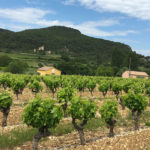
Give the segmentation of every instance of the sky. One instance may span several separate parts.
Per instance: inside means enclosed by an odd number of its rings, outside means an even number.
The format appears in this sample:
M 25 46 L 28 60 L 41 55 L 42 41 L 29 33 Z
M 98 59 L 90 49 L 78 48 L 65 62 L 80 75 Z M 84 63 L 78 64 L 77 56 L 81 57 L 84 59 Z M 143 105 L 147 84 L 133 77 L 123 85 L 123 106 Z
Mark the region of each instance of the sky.
M 146 56 L 150 56 L 150 0 L 0 0 L 0 28 L 7 29 L 18 32 L 26 29 L 30 29 L 48 27 L 56 25 L 61 26 L 71 27 L 80 30 L 81 33 L 90 36 L 123 43 L 129 45 L 132 49 L 138 53 Z

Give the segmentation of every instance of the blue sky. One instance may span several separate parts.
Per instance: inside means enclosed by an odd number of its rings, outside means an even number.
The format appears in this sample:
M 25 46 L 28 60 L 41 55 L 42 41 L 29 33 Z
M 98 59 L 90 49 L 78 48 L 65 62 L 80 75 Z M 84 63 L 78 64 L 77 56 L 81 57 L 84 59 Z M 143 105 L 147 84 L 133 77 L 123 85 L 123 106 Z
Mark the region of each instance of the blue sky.
M 150 0 L 89 0 L 0 0 L 0 28 L 8 29 L 14 31 L 19 31 L 32 28 L 39 28 L 51 26 L 56 25 L 61 25 L 70 27 L 75 28 L 81 31 L 81 33 L 94 37 L 106 39 L 110 40 L 124 43 L 129 45 L 135 51 L 146 56 L 150 56 L 150 9 Z

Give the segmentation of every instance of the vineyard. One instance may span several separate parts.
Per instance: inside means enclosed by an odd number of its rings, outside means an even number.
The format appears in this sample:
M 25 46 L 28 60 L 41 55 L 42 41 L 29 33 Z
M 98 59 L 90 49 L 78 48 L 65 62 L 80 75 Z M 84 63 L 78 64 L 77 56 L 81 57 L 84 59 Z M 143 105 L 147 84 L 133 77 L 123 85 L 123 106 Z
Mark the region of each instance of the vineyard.
M 88 76 L 77 76 L 73 75 L 67 76 L 48 76 L 28 75 L 0 74 L 0 125 L 1 123 L 0 132 L 0 149 L 21 150 L 31 150 L 29 149 L 37 150 L 50 149 L 54 150 L 61 149 L 74 150 L 93 149 L 124 150 L 122 149 L 142 150 L 150 148 L 149 140 L 150 128 L 150 79 L 127 79 L 110 77 Z

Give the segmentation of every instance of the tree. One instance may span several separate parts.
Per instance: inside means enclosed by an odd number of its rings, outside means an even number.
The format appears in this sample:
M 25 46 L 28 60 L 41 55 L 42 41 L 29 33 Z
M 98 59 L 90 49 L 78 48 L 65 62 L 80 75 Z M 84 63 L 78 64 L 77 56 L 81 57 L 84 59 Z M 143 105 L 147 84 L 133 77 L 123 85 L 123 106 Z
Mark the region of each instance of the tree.
M 7 118 L 10 111 L 10 108 L 12 104 L 12 98 L 8 92 L 2 92 L 4 93 L 0 93 L 0 110 L 3 114 L 3 116 L 2 127 L 7 126 Z
M 77 88 L 80 93 L 80 97 L 82 95 L 82 91 L 83 93 L 85 88 L 86 88 L 87 80 L 86 78 L 80 77 L 77 79 L 76 80 L 75 87 Z
M 83 132 L 84 127 L 90 119 L 95 117 L 97 109 L 97 107 L 96 103 L 92 102 L 89 100 L 84 100 L 83 98 L 83 100 L 79 97 L 74 97 L 71 102 L 71 104 L 69 108 L 68 109 L 68 113 L 71 114 L 72 119 L 72 123 L 74 127 L 78 132 L 80 137 L 81 144 L 84 145 L 85 143 L 84 134 L 84 130 Z M 79 122 L 81 123 L 77 123 L 77 120 L 81 121 Z
M 15 95 L 16 93 L 16 97 L 18 101 L 18 96 L 20 93 L 21 95 L 26 85 L 26 83 L 23 79 L 23 78 L 20 77 L 20 78 L 13 79 L 11 85 L 11 87 L 14 92 Z
M 55 66 L 62 71 L 62 74 L 66 74 L 73 75 L 71 74 L 82 75 L 91 75 L 93 71 L 92 72 L 92 67 L 88 64 L 84 64 L 73 60 L 71 61 L 62 61 Z
M 139 128 L 139 120 L 142 113 L 146 108 L 148 104 L 148 98 L 146 97 L 142 94 L 141 93 L 137 94 L 131 93 L 126 94 L 128 95 L 122 96 L 122 97 L 124 101 L 126 107 L 130 109 L 132 113 L 132 117 L 134 121 L 135 126 L 135 130 L 138 130 Z
M 70 102 L 71 101 L 73 97 L 75 92 L 73 88 L 69 86 L 68 86 L 64 88 L 63 88 L 59 91 L 57 93 L 57 99 L 58 99 L 61 104 L 62 102 L 63 113 L 64 111 L 64 117 L 67 117 L 66 113 L 67 105 L 68 107 L 68 102 Z
M 118 100 L 119 97 L 118 97 L 121 91 L 122 91 L 122 87 L 123 88 L 121 83 L 118 83 L 120 82 L 116 80 L 116 81 L 113 82 L 112 86 L 112 90 L 116 96 L 117 100 Z
M 39 68 L 40 67 L 43 67 L 43 64 L 42 63 L 38 63 Z
M 128 55 L 127 66 L 128 68 L 130 64 L 130 69 L 133 70 L 137 70 L 139 65 L 139 60 L 138 56 L 134 50 L 133 52 L 131 51 Z
M 110 83 L 108 81 L 104 81 L 102 82 L 101 82 L 98 88 L 100 92 L 101 90 L 102 94 L 103 92 L 104 100 L 107 93 L 107 91 L 108 91 L 110 87 Z
M 47 87 L 52 93 L 54 99 L 54 96 L 56 92 L 60 85 L 60 78 L 54 76 L 54 77 L 47 76 L 43 78 L 43 80 Z
M 39 81 L 36 80 L 36 79 L 32 81 L 29 85 L 29 89 L 31 89 L 34 94 L 35 92 L 35 96 L 38 95 L 36 94 L 43 90 L 43 88 Z
M 142 82 L 133 82 L 130 86 L 129 92 L 130 91 L 131 91 L 135 93 L 136 94 L 140 94 L 138 93 L 144 94 L 145 90 L 145 84 Z
M 127 92 L 131 89 L 131 85 L 134 83 L 132 81 L 128 80 L 124 82 L 123 85 L 123 89 L 125 93 L 129 93 Z
M 99 111 L 101 115 L 102 119 L 104 119 L 104 120 L 110 129 L 109 136 L 112 137 L 114 136 L 114 132 L 113 130 L 116 123 L 116 118 L 118 114 L 118 103 L 116 101 L 112 100 L 108 100 L 104 102 Z
M 5 90 L 9 87 L 10 89 L 11 85 L 11 75 L 9 74 L 2 74 L 0 77 L 0 86 L 2 86 Z
M 121 68 L 123 65 L 125 57 L 125 55 L 121 49 L 115 49 L 112 54 L 112 56 L 111 65 L 115 67 Z
M 99 53 L 97 54 L 95 60 L 96 58 L 96 62 L 97 66 L 101 64 L 102 62 L 102 55 Z
M 113 76 L 114 74 L 113 68 L 111 67 L 106 66 L 102 65 L 101 65 L 97 68 L 96 73 L 96 75 L 99 76 Z
M 39 142 L 41 138 L 46 137 L 50 135 L 49 128 L 54 128 L 59 123 L 62 118 L 63 115 L 62 110 L 60 106 L 56 105 L 54 100 L 46 99 L 42 99 L 39 97 L 37 97 L 27 105 L 24 109 L 22 117 L 23 117 L 23 122 L 27 124 L 29 126 L 33 126 L 31 127 L 36 128 L 38 129 L 38 133 L 34 136 L 33 140 L 33 144 L 32 146 L 33 150 L 37 150 L 38 148 L 38 142 Z
M 89 90 L 91 94 L 91 96 L 93 96 L 93 92 L 96 87 L 96 81 L 93 79 L 89 79 L 87 83 L 87 85 L 86 85 Z
M 123 73 L 124 72 L 130 69 L 127 68 L 129 67 L 125 67 L 121 68 L 121 69 L 117 71 L 116 76 L 117 76 L 121 77 Z
M 65 61 L 65 62 L 69 62 L 70 60 L 69 56 L 67 55 L 69 54 L 63 53 L 61 55 L 61 59 Z
M 10 63 L 9 64 L 6 70 L 6 71 L 16 74 L 18 73 L 19 74 L 23 73 L 27 70 L 28 66 L 28 64 L 24 62 L 19 60 L 16 60 Z
M 3 67 L 7 66 L 12 60 L 13 59 L 6 55 L 1 55 L 0 58 L 0 66 Z

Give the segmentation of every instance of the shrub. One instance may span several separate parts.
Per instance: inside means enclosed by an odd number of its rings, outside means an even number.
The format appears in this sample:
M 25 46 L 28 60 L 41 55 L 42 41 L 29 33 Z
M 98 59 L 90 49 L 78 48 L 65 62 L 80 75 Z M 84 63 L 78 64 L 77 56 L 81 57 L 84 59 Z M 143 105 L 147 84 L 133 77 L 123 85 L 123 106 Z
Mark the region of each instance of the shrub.
M 7 118 L 10 111 L 10 108 L 12 104 L 12 98 L 8 92 L 2 92 L 4 93 L 0 93 L 0 110 L 3 114 L 3 116 L 2 127 L 7 126 Z
M 99 111 L 101 115 L 102 119 L 104 119 L 104 120 L 110 129 L 110 131 L 109 136 L 112 137 L 114 136 L 114 132 L 113 130 L 116 123 L 116 118 L 118 114 L 118 103 L 116 101 L 112 100 L 108 100 L 104 102 Z
M 125 106 L 130 109 L 132 113 L 132 117 L 134 121 L 135 126 L 135 130 L 138 130 L 139 128 L 139 120 L 142 113 L 146 108 L 148 104 L 148 98 L 145 96 L 139 93 L 140 94 L 129 93 L 121 98 L 125 99 L 124 100 Z
M 48 130 L 48 128 L 52 128 L 56 127 L 56 126 L 60 121 L 62 118 L 62 114 L 63 116 L 62 110 L 60 106 L 56 105 L 54 100 L 44 99 L 39 98 L 41 97 L 37 97 L 27 105 L 24 109 L 23 115 L 23 119 L 24 123 L 25 123 L 29 126 L 31 126 L 38 129 L 38 133 L 34 136 L 33 143 L 33 150 L 37 150 L 39 141 L 42 137 L 46 137 L 50 135 L 50 133 Z

